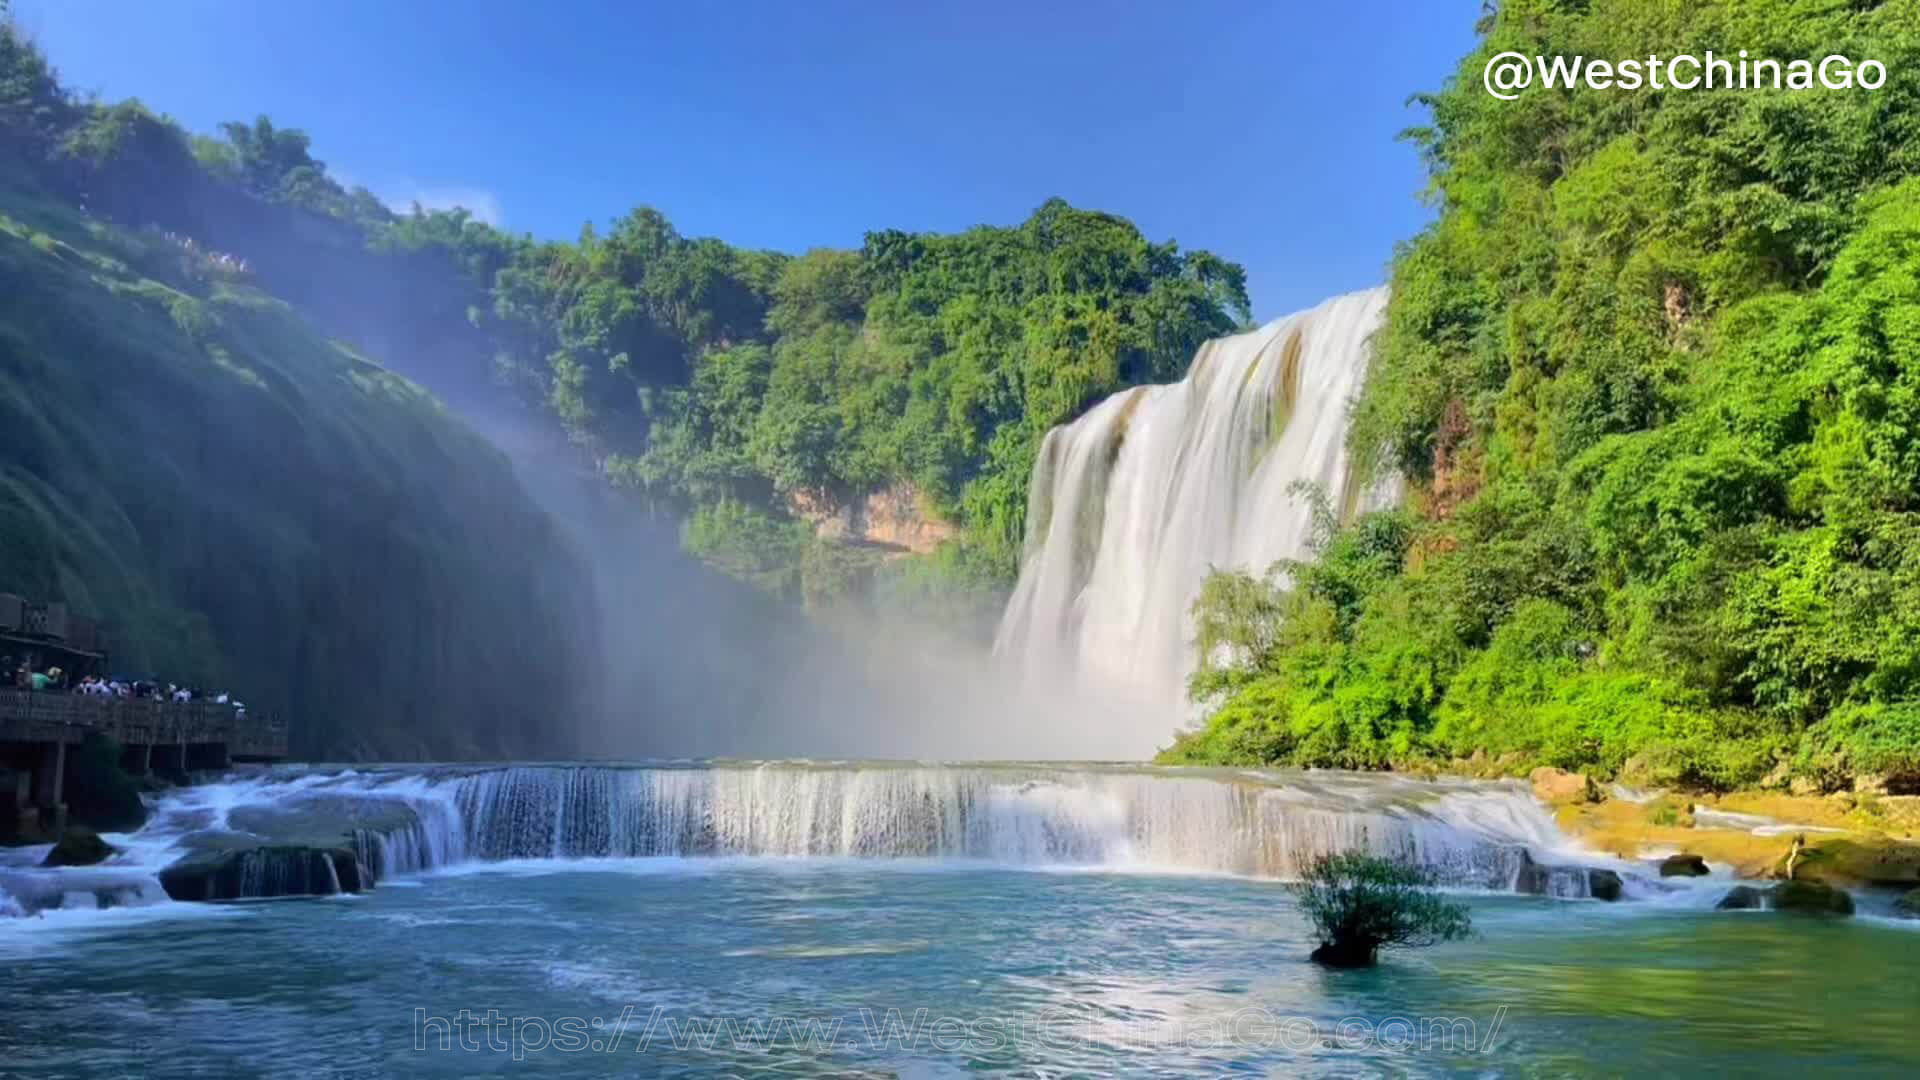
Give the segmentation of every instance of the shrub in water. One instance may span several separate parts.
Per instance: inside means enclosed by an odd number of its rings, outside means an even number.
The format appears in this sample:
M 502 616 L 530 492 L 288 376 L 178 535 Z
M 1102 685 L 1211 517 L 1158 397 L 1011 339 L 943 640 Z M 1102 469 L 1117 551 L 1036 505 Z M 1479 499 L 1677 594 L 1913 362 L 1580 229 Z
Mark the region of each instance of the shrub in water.
M 1467 908 L 1432 891 L 1432 879 L 1417 867 L 1360 852 L 1347 852 L 1318 857 L 1303 880 L 1291 886 L 1304 912 L 1314 924 L 1320 943 L 1310 957 L 1316 962 L 1335 967 L 1361 967 L 1373 965 L 1382 946 L 1425 946 L 1466 936 L 1471 928 Z

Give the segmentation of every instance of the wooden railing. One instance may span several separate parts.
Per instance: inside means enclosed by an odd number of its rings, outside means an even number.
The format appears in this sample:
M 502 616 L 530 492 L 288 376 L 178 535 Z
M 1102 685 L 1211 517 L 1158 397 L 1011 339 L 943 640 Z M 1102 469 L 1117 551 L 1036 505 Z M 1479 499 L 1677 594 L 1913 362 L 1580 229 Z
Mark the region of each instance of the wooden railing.
M 222 743 L 233 757 L 284 758 L 287 753 L 287 729 L 283 721 L 251 713 L 241 714 L 234 706 L 201 701 L 185 702 L 103 697 L 65 692 L 39 692 L 17 689 L 0 689 L 0 740 L 30 742 L 80 742 L 90 730 L 103 733 L 125 746 Z

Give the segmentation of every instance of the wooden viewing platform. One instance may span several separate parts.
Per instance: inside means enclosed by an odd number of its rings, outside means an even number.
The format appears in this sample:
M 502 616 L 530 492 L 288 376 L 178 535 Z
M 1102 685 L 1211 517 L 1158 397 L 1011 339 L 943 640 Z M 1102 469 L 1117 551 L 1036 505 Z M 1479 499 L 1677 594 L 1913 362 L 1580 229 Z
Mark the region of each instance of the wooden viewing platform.
M 112 738 L 122 749 L 122 764 L 135 774 L 224 768 L 233 761 L 263 762 L 285 758 L 289 747 L 285 722 L 240 711 L 233 706 L 202 701 L 184 702 L 121 698 L 0 688 L 0 766 L 16 772 L 9 785 L 0 789 L 0 804 L 11 800 L 22 833 L 60 828 L 64 823 L 63 781 L 68 748 L 92 737 Z

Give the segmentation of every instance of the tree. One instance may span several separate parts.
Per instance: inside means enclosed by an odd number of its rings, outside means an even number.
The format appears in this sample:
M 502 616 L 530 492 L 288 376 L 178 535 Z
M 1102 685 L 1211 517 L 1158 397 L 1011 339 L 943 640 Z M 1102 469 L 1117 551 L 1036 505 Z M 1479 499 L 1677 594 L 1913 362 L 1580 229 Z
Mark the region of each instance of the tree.
M 1431 877 L 1415 866 L 1356 851 L 1317 857 L 1303 880 L 1291 886 L 1305 915 L 1314 923 L 1320 944 L 1311 955 L 1312 961 L 1333 967 L 1364 967 L 1376 964 L 1378 951 L 1382 946 L 1423 947 L 1468 936 L 1471 918 L 1465 906 L 1431 892 Z

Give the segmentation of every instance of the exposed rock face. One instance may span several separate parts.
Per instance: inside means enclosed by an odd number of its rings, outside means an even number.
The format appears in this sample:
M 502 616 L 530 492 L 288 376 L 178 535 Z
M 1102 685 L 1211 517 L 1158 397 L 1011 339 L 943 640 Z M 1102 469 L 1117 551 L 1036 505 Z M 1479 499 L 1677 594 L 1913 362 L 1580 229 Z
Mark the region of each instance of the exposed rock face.
M 1528 776 L 1535 797 L 1544 803 L 1553 804 L 1571 802 L 1600 802 L 1601 798 L 1596 787 L 1589 778 L 1584 775 L 1545 766 L 1533 770 Z
M 192 857 L 169 866 L 160 873 L 159 880 L 168 896 L 177 901 L 209 901 L 301 896 L 320 896 L 362 891 L 371 886 L 372 877 L 351 849 L 280 845 L 229 851 Z
M 793 514 L 813 524 L 817 537 L 889 549 L 904 553 L 927 554 L 958 534 L 957 527 L 937 519 L 923 508 L 920 496 L 911 485 L 897 484 L 843 504 L 818 494 L 794 493 L 787 502 Z
M 90 829 L 78 825 L 68 827 L 40 865 L 48 867 L 87 866 L 99 863 L 114 853 L 115 849 Z
M 1681 853 L 1668 856 L 1661 860 L 1658 868 L 1661 878 L 1680 876 L 1687 877 L 1708 876 L 1710 870 L 1704 858 L 1696 854 Z

